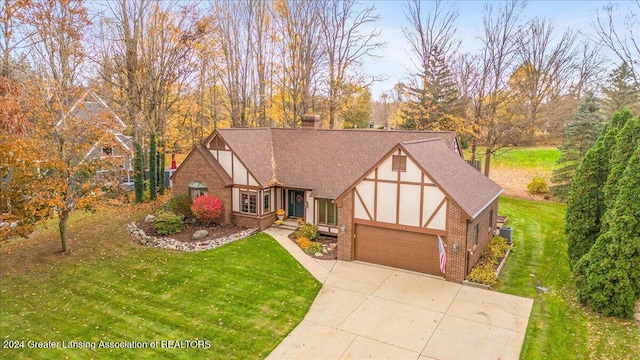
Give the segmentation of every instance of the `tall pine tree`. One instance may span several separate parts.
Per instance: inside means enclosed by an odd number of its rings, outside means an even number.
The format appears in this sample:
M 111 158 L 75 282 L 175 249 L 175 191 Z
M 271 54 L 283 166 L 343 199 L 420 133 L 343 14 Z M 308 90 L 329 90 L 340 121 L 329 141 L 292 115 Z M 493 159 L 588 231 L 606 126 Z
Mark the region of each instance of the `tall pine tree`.
M 584 98 L 574 115 L 572 121 L 565 130 L 564 142 L 561 148 L 562 155 L 558 161 L 558 168 L 553 171 L 552 181 L 555 185 L 550 188 L 552 194 L 562 201 L 566 200 L 571 184 L 572 180 L 577 168 L 589 149 L 593 146 L 601 131 L 604 120 L 599 112 L 600 108 L 598 99 L 592 93 L 588 93 Z
M 157 197 L 158 169 L 157 155 L 158 155 L 157 151 L 156 134 L 152 133 L 150 138 L 149 153 L 149 180 L 150 200 L 155 201 Z
M 611 158 L 610 171 L 608 175 L 607 181 L 603 187 L 605 206 L 612 209 L 619 192 L 619 182 L 622 177 L 627 164 L 635 149 L 637 143 L 640 138 L 640 124 L 638 120 L 633 118 L 633 114 L 627 109 L 614 114 L 615 121 L 625 123 L 616 138 L 616 143 L 612 150 Z
M 567 200 L 565 235 L 567 241 L 569 265 L 572 269 L 581 257 L 588 253 L 600 233 L 601 220 L 605 211 L 604 198 L 602 188 L 606 181 L 609 172 L 610 152 L 615 143 L 616 136 L 619 130 L 613 123 L 609 123 L 597 141 L 593 148 L 588 151 L 577 169 L 571 185 Z
M 445 61 L 443 53 L 435 46 L 431 55 L 426 73 L 421 74 L 419 83 L 405 89 L 408 100 L 401 109 L 401 116 L 404 128 L 414 130 L 461 131 L 463 127 L 462 110 L 457 87 L 450 70 Z
M 606 232 L 599 236 L 595 244 L 591 249 L 576 265 L 575 273 L 578 290 L 578 298 L 581 303 L 586 304 L 596 311 L 609 316 L 616 316 L 624 318 L 629 318 L 633 315 L 636 302 L 640 297 L 640 141 L 632 144 L 635 149 L 627 164 L 619 183 L 619 193 L 611 210 L 611 216 L 604 220 L 608 222 Z
M 627 108 L 636 113 L 640 111 L 640 90 L 634 81 L 631 71 L 626 63 L 622 63 L 619 67 L 613 70 L 609 77 L 609 86 L 603 88 L 604 101 L 603 110 L 607 116 L 609 115 Z

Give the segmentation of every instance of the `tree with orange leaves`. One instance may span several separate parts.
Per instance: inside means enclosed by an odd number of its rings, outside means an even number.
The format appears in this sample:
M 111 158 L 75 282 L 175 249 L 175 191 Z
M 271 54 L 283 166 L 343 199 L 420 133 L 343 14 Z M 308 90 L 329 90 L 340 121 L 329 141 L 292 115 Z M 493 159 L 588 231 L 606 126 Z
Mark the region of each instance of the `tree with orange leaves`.
M 35 2 L 25 16 L 31 34 L 29 52 L 32 60 L 33 70 L 25 84 L 24 108 L 29 110 L 25 115 L 33 124 L 24 153 L 31 160 L 23 167 L 37 174 L 27 200 L 37 202 L 43 214 L 58 217 L 63 252 L 70 252 L 67 224 L 71 212 L 79 208 L 92 208 L 103 193 L 104 179 L 96 175 L 98 170 L 107 167 L 100 159 L 91 160 L 86 157 L 90 149 L 105 133 L 110 124 L 104 118 L 96 117 L 83 106 L 87 91 L 82 85 L 81 78 L 85 57 L 82 41 L 87 28 L 90 24 L 84 2 L 76 0 L 56 0 L 58 1 Z

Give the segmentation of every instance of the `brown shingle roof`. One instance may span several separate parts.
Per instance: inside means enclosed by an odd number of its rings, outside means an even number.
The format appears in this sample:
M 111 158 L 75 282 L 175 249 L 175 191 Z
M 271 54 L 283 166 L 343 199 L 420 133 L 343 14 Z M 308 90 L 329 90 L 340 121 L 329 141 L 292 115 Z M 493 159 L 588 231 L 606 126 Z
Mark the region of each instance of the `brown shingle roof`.
M 278 129 L 272 129 L 273 147 L 276 169 L 277 180 L 285 186 L 312 189 L 311 196 L 335 199 L 369 169 L 379 161 L 391 148 L 400 142 L 427 138 L 443 137 L 451 144 L 457 141 L 455 133 L 408 131 L 341 130 Z
M 446 192 L 461 208 L 470 218 L 474 218 L 487 206 L 502 193 L 503 189 L 487 177 L 478 171 L 461 158 L 451 151 L 440 138 L 422 141 L 404 142 L 401 145 L 409 155 L 414 159 L 442 190 Z
M 274 170 L 273 161 L 272 134 L 270 128 L 232 128 L 228 129 L 219 129 L 217 130 L 227 144 L 240 159 L 259 184 L 266 187 L 276 178 Z
M 441 138 L 454 149 L 458 144 L 455 132 L 401 131 L 352 130 L 326 130 L 263 128 L 231 128 L 216 130 L 254 176 L 259 184 L 266 187 L 276 183 L 295 188 L 312 189 L 312 196 L 334 199 L 380 159 L 392 147 L 403 141 Z
M 455 132 L 397 131 L 353 130 L 272 129 L 268 128 L 232 128 L 216 130 L 227 144 L 237 155 L 261 185 L 265 187 L 278 183 L 293 188 L 311 189 L 314 197 L 335 199 L 353 185 L 392 149 L 400 144 L 418 164 L 462 209 L 469 217 L 474 218 L 502 192 L 502 188 L 468 164 L 453 150 L 458 148 Z M 221 167 L 204 147 L 199 146 L 198 150 L 208 155 L 207 160 L 215 164 L 216 171 L 225 175 Z M 230 178 L 226 176 L 225 182 L 231 182 Z

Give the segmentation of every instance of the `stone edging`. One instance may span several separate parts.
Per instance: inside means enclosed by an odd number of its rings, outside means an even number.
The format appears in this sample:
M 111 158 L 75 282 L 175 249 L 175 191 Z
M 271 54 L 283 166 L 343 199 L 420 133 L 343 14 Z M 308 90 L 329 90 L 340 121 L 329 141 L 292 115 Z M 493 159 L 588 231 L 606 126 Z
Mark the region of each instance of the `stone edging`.
M 146 246 L 179 251 L 190 252 L 195 252 L 209 250 L 244 238 L 252 235 L 258 232 L 259 228 L 253 228 L 245 230 L 239 233 L 233 234 L 226 237 L 196 242 L 190 242 L 186 243 L 170 238 L 162 238 L 146 235 L 144 231 L 136 226 L 134 222 L 127 224 L 127 228 L 132 239 L 139 244 Z

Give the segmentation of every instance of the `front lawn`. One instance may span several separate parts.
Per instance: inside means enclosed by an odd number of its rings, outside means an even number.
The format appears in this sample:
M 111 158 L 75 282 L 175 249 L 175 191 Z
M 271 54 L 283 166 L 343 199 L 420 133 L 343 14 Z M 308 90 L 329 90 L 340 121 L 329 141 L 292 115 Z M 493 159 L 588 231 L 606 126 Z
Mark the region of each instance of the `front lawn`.
M 521 354 L 521 359 L 637 359 L 640 352 L 640 331 L 635 321 L 623 321 L 598 315 L 577 303 L 575 296 L 576 289 L 568 265 L 566 251 L 566 242 L 563 236 L 565 205 L 560 203 L 540 202 L 504 197 L 500 197 L 499 214 L 509 216 L 508 226 L 512 226 L 515 246 L 501 275 L 496 291 L 533 298 L 534 304 Z
M 114 210 L 78 220 L 72 227 L 77 251 L 75 255 L 45 254 L 29 259 L 43 262 L 14 273 L 3 265 L 0 298 L 0 331 L 3 340 L 25 341 L 23 349 L 0 349 L 0 358 L 24 359 L 77 358 L 202 358 L 249 359 L 264 358 L 303 318 L 320 288 L 320 284 L 268 235 L 258 234 L 213 250 L 196 253 L 182 253 L 137 246 L 129 242 L 124 231 L 127 218 Z M 56 343 L 59 347 L 72 341 L 91 342 L 137 342 L 158 348 L 126 349 L 29 349 L 29 340 Z M 4 245 L 2 259 L 16 257 L 20 260 L 20 251 Z M 55 228 L 44 230 L 41 241 L 55 243 Z M 33 251 L 43 251 L 35 243 Z M 92 219 L 104 226 L 100 230 Z M 86 255 L 86 248 L 91 248 L 91 255 Z

